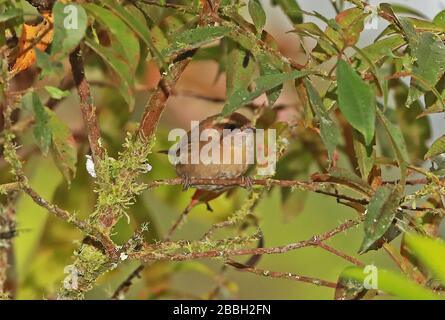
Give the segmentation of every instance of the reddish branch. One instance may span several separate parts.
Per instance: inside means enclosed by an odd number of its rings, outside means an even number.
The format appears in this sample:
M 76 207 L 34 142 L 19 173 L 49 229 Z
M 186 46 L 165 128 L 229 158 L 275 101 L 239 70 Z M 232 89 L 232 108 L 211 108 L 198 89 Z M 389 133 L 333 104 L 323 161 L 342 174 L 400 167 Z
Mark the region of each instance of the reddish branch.
M 140 138 L 147 141 L 154 133 L 164 110 L 168 99 L 172 93 L 172 89 L 187 66 L 191 59 L 192 54 L 180 58 L 183 59 L 176 62 L 170 72 L 170 79 L 165 80 L 161 80 L 159 84 L 148 100 L 141 120 L 140 122 L 139 133 Z
M 104 156 L 104 152 L 100 143 L 101 140 L 99 128 L 92 96 L 88 82 L 85 76 L 84 65 L 80 47 L 78 47 L 70 54 L 69 58 L 72 70 L 73 77 L 78 93 L 80 100 L 80 107 L 85 125 L 87 130 L 87 133 L 93 157 L 96 162 Z
M 212 185 L 236 187 L 237 186 L 247 188 L 254 185 L 265 186 L 294 187 L 336 198 L 339 202 L 341 200 L 362 205 L 366 205 L 369 203 L 369 199 L 361 198 L 356 198 L 336 192 L 327 191 L 323 186 L 330 185 L 339 185 L 338 183 L 332 182 L 305 181 L 295 180 L 260 179 L 252 179 L 250 182 L 243 178 L 237 178 L 235 179 L 189 179 L 190 186 L 197 185 Z M 184 182 L 182 178 L 171 178 L 173 179 L 156 180 L 152 181 L 147 184 L 148 188 L 153 188 L 164 185 L 183 185 Z M 401 206 L 401 209 L 417 211 L 430 211 L 431 208 L 405 206 Z M 419 179 L 406 182 L 410 185 L 426 184 L 430 181 L 426 179 Z M 388 181 L 383 184 L 393 184 L 398 182 Z M 342 201 L 338 203 L 345 204 Z
M 340 257 L 360 267 L 362 267 L 366 265 L 360 261 L 359 260 L 340 251 L 322 242 L 320 242 L 317 246 Z

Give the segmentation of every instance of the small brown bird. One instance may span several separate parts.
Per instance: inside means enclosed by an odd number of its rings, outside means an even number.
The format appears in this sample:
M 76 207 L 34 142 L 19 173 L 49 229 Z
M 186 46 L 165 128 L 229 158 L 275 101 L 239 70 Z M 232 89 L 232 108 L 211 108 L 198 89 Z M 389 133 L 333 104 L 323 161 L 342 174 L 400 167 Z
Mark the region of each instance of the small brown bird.
M 246 117 L 239 113 L 232 113 L 229 117 L 222 118 L 218 115 L 211 116 L 200 122 L 199 126 L 196 130 L 195 141 L 193 136 L 193 129 L 186 134 L 180 141 L 178 145 L 184 147 L 179 147 L 174 153 L 175 168 L 178 175 L 185 180 L 184 187 L 188 188 L 190 179 L 227 179 L 243 177 L 247 170 L 250 164 L 248 160 L 247 134 L 254 132 L 250 122 Z M 208 185 L 193 186 L 199 190 L 220 191 L 227 189 L 227 187 Z M 204 152 L 212 149 L 212 145 L 220 150 L 214 156 L 213 152 Z M 196 141 L 198 136 L 202 139 L 203 133 L 207 141 Z M 229 143 L 226 149 L 224 143 Z M 228 150 L 231 155 L 225 155 Z M 194 147 L 192 143 L 196 143 Z
M 253 143 L 247 139 L 243 139 L 245 135 L 253 131 L 250 121 L 244 116 L 238 113 L 232 113 L 230 116 L 223 118 L 218 115 L 211 116 L 200 122 L 197 128 L 188 132 L 180 139 L 177 150 L 170 151 L 170 158 L 173 162 L 177 173 L 184 181 L 183 189 L 187 189 L 190 185 L 190 179 L 215 179 L 236 178 L 243 177 L 247 186 L 251 186 L 251 179 L 245 176 L 250 164 L 248 155 L 254 154 L 248 150 L 247 144 L 253 147 Z M 211 185 L 193 185 L 197 189 L 188 205 L 166 234 L 165 240 L 168 241 L 179 226 L 191 210 L 200 203 L 204 203 L 209 211 L 213 211 L 208 202 L 214 199 L 230 188 L 230 187 Z M 210 163 L 201 157 L 203 152 L 213 144 L 217 144 L 220 148 L 220 154 L 215 156 L 214 161 Z M 200 141 L 198 146 L 193 147 L 194 140 L 193 136 L 205 134 L 206 129 L 210 129 L 217 139 L 213 140 L 213 136 L 209 141 Z M 224 159 L 224 150 L 228 150 L 224 146 L 225 141 L 231 141 L 225 138 L 231 138 L 233 142 L 229 144 L 230 156 L 228 159 Z M 244 143 L 236 143 L 237 138 Z M 195 158 L 195 163 L 192 162 L 193 158 Z

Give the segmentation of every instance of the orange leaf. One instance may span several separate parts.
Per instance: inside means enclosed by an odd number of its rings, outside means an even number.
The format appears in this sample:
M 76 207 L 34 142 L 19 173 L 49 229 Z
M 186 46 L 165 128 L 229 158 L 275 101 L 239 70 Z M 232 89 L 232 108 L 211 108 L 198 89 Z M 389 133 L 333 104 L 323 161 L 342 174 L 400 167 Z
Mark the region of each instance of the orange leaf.
M 35 48 L 44 51 L 52 41 L 54 32 L 53 27 L 53 18 L 52 13 L 43 13 L 43 21 L 37 25 L 23 24 L 22 33 L 19 41 L 17 55 L 15 62 L 11 68 L 10 73 L 14 75 L 32 66 L 36 60 Z

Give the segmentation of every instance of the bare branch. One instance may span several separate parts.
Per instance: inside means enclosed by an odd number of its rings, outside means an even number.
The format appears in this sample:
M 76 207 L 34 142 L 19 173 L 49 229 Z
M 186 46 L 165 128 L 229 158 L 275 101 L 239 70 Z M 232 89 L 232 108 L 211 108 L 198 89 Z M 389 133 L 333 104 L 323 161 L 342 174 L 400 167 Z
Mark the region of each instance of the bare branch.
M 145 262 L 153 260 L 180 261 L 193 260 L 220 257 L 225 257 L 249 255 L 280 254 L 306 247 L 313 246 L 317 246 L 319 242 L 324 241 L 340 233 L 361 223 L 362 222 L 362 218 L 354 220 L 350 220 L 329 231 L 322 234 L 311 237 L 310 239 L 277 247 L 261 248 L 232 249 L 226 250 L 212 250 L 200 252 L 172 254 L 157 252 L 153 252 L 149 246 L 144 250 L 137 252 L 129 253 L 129 257 L 132 259 L 137 259 Z
M 340 251 L 322 242 L 321 242 L 317 244 L 317 246 L 342 258 L 360 267 L 362 267 L 366 265 L 360 261 L 359 260 Z
M 194 50 L 173 65 L 175 66 L 170 71 L 171 80 L 167 81 L 161 80 L 157 87 L 148 100 L 142 118 L 140 122 L 139 133 L 140 138 L 146 141 L 153 135 L 162 114 L 166 106 L 167 101 L 172 92 L 172 89 L 189 63 L 194 52 Z
M 337 284 L 329 281 L 317 278 L 299 275 L 292 273 L 286 273 L 266 270 L 248 266 L 232 260 L 230 260 L 225 263 L 234 268 L 238 271 L 251 273 L 265 277 L 274 278 L 285 279 L 313 284 L 318 286 L 322 286 L 332 288 L 336 288 Z
M 131 273 L 118 287 L 113 294 L 111 298 L 113 300 L 118 300 L 122 298 L 128 291 L 133 283 L 134 279 L 139 278 L 140 278 L 141 274 L 145 267 L 145 265 L 141 264 L 132 272 Z

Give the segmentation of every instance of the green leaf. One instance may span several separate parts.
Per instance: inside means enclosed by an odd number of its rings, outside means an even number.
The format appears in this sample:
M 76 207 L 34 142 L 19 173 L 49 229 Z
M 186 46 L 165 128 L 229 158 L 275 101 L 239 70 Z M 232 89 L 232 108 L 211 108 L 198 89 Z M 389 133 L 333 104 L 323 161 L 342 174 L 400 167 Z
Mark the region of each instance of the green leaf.
M 352 46 L 358 42 L 360 35 L 364 28 L 364 23 L 365 19 L 369 14 L 358 8 L 351 8 L 341 12 L 337 15 L 335 20 L 342 30 L 342 36 L 344 44 L 348 46 Z
M 265 25 L 266 21 L 266 15 L 264 10 L 259 0 L 249 0 L 248 5 L 248 10 L 254 24 L 258 33 L 261 33 Z
M 426 20 L 414 18 L 404 18 L 404 20 L 409 21 L 417 32 L 424 32 L 441 33 L 445 32 L 445 28 L 430 21 L 431 20 Z
M 242 89 L 247 89 L 252 79 L 255 69 L 255 65 L 254 60 L 251 54 L 234 41 L 230 39 L 227 39 L 227 50 L 226 75 L 226 96 L 229 97 L 237 90 Z
M 341 134 L 336 124 L 331 118 L 329 114 L 326 110 L 324 106 L 321 98 L 319 94 L 313 86 L 309 80 L 305 79 L 304 81 L 308 96 L 312 106 L 319 120 L 320 124 L 320 131 L 321 137 L 328 151 L 329 158 L 332 161 L 335 149 L 339 143 Z
M 138 64 L 140 52 L 139 42 L 133 32 L 122 19 L 111 11 L 94 4 L 83 4 L 86 10 L 106 27 L 108 28 L 116 40 L 110 50 L 115 50 L 115 57 L 122 53 L 123 59 L 128 62 L 127 69 L 134 71 Z
M 417 16 L 421 18 L 429 19 L 428 18 L 424 13 L 423 13 L 413 8 L 406 5 L 398 4 L 391 4 L 392 8 L 395 13 L 402 14 L 409 14 Z
M 389 52 L 393 52 L 401 47 L 407 43 L 402 35 L 396 34 L 398 35 L 391 36 L 378 41 L 366 47 L 361 50 L 364 55 L 371 61 L 375 64 L 377 64 L 383 61 L 389 57 Z M 371 67 L 368 62 L 364 57 L 357 53 L 354 57 L 358 61 L 357 68 L 360 73 L 368 72 Z
M 294 26 L 294 30 L 293 28 L 292 32 L 305 36 L 309 36 L 313 38 L 318 37 L 323 37 L 326 35 L 325 34 L 315 23 L 311 22 L 305 22 L 307 23 L 303 23 L 295 25 Z
M 131 108 L 134 104 L 134 96 L 132 90 L 134 79 L 129 71 L 127 63 L 118 56 L 116 56 L 114 51 L 109 48 L 104 47 L 98 44 L 92 39 L 86 38 L 84 43 L 89 47 L 101 57 L 104 61 L 119 77 L 121 81 L 121 85 L 119 87 L 119 91 L 122 96 L 130 107 Z
M 125 22 L 138 36 L 147 46 L 157 59 L 161 66 L 165 62 L 163 57 L 154 45 L 150 31 L 146 24 L 141 21 L 133 16 L 132 13 L 118 3 L 114 1 L 110 0 L 103 0 L 102 2 Z
M 363 81 L 360 77 L 348 63 L 342 60 L 339 60 L 337 66 L 338 103 L 341 111 L 349 123 L 364 136 L 366 145 L 370 145 L 374 137 L 376 112 L 376 106 L 375 97 L 373 91 L 369 85 Z
M 38 96 L 35 92 L 28 92 L 22 99 L 22 101 L 24 108 L 31 111 L 35 118 L 34 135 L 43 154 L 46 156 L 50 150 L 59 169 L 65 177 L 68 182 L 70 182 L 74 176 L 76 171 L 77 155 L 74 139 L 69 129 L 56 115 L 52 110 L 43 106 Z
M 287 73 L 273 74 L 259 77 L 255 82 L 256 87 L 251 93 L 246 89 L 240 89 L 233 93 L 224 106 L 222 112 L 222 116 L 225 116 L 235 111 L 240 107 L 244 105 L 249 103 L 259 96 L 267 91 L 277 87 L 286 81 L 294 80 L 306 76 L 311 73 L 307 72 L 294 71 Z
M 87 15 L 83 7 L 74 3 L 65 4 L 59 1 L 57 1 L 54 6 L 53 10 L 54 20 L 54 37 L 51 49 L 51 55 L 61 54 L 62 56 L 70 53 L 80 42 L 84 37 L 88 21 Z
M 352 171 L 340 168 L 336 168 L 330 172 L 329 179 L 326 181 L 331 181 L 348 187 L 355 191 L 359 192 L 363 194 L 368 197 L 372 194 L 373 190 L 368 184 L 368 183 L 364 181 Z
M 22 103 L 24 108 L 30 111 L 34 115 L 35 119 L 35 123 L 33 131 L 34 136 L 36 140 L 37 144 L 44 155 L 47 155 L 51 144 L 52 135 L 51 130 L 49 123 L 50 119 L 39 97 L 35 92 L 31 91 L 24 95 L 22 99 Z
M 440 279 L 442 285 L 445 285 L 445 243 L 442 239 L 438 238 L 434 239 L 413 234 L 406 233 L 405 236 L 405 242 L 408 249 L 416 258 L 416 259 L 420 260 L 421 264 L 427 267 L 436 277 Z
M 177 55 L 186 52 L 190 50 L 195 49 L 219 39 L 227 35 L 230 29 L 224 26 L 209 26 L 207 27 L 200 27 L 182 32 L 177 34 L 174 38 L 169 48 L 163 50 L 160 54 L 167 56 Z
M 425 159 L 429 159 L 438 155 L 445 153 L 445 135 L 442 136 L 435 141 L 434 141 L 432 145 L 428 151 L 425 156 Z
M 437 14 L 434 18 L 433 20 L 434 24 L 440 27 L 445 28 L 445 10 L 443 10 Z
M 45 86 L 45 90 L 49 93 L 50 97 L 54 99 L 59 100 L 69 96 L 70 94 L 70 92 L 68 91 L 64 91 L 56 87 L 50 86 Z
M 293 24 L 298 24 L 303 22 L 303 15 L 299 5 L 298 4 L 296 0 L 272 0 L 272 4 L 275 6 L 279 6 L 287 17 L 288 17 Z
M 395 217 L 403 195 L 403 187 L 399 185 L 387 185 L 378 188 L 368 204 L 364 225 L 365 233 L 365 237 L 359 251 L 360 254 L 367 252 L 373 245 L 375 243 L 381 239 L 392 224 Z
M 53 62 L 48 54 L 36 48 L 35 50 L 36 58 L 36 62 L 37 66 L 41 69 L 41 75 L 39 75 L 43 78 L 51 75 L 63 73 L 63 66 L 60 61 L 59 63 L 58 61 Z
M 259 63 L 260 75 L 263 76 L 281 73 L 279 69 L 277 68 L 269 61 L 267 56 L 261 53 L 257 56 L 257 59 Z M 281 94 L 283 88 L 282 84 L 270 90 L 266 90 L 266 95 L 268 100 L 268 104 L 271 108 L 272 107 L 278 99 Z
M 396 120 L 405 138 L 404 140 L 410 142 L 406 146 L 411 160 L 423 159 L 428 150 L 429 145 L 427 143 L 431 138 L 432 131 L 430 121 L 427 117 L 419 117 L 425 110 L 419 100 L 412 104 L 410 108 L 405 108 L 405 104 L 409 88 L 402 80 L 398 79 L 390 81 L 390 86 L 392 90 L 395 102 L 397 107 L 395 112 L 397 116 Z
M 76 174 L 77 152 L 74 139 L 69 128 L 57 116 L 53 111 L 47 108 L 46 111 L 49 116 L 49 124 L 52 134 L 52 146 L 51 151 L 57 166 L 69 184 Z
M 334 297 L 335 300 L 358 300 L 371 299 L 377 294 L 376 290 L 370 290 L 366 289 L 364 285 L 364 281 L 360 281 L 356 279 L 350 277 L 349 272 L 350 267 L 346 267 L 340 274 L 338 279 Z
M 384 128 L 390 140 L 393 149 L 396 155 L 400 170 L 401 170 L 401 183 L 404 184 L 406 179 L 406 167 L 409 162 L 409 157 L 405 141 L 402 133 L 399 127 L 393 124 L 388 120 L 380 109 L 377 108 L 378 117 Z
M 375 157 L 375 151 L 373 143 L 369 146 L 366 145 L 363 137 L 357 130 L 353 129 L 353 144 L 359 170 L 363 180 L 367 181 L 369 174 L 373 168 Z
M 0 13 L 0 23 L 3 23 L 7 21 L 18 17 L 22 17 L 23 15 L 23 10 L 17 8 L 11 7 L 13 8 L 9 8 L 6 12 Z
M 377 289 L 386 293 L 397 297 L 401 299 L 410 300 L 438 300 L 442 299 L 440 296 L 416 283 L 409 280 L 401 275 L 379 268 L 376 269 L 376 277 L 375 281 L 377 285 Z M 357 267 L 349 267 L 343 271 L 343 277 L 353 279 L 364 284 L 372 281 L 369 280 L 372 275 L 371 271 Z
M 406 104 L 409 106 L 415 102 L 418 98 L 422 96 L 424 92 L 432 91 L 437 83 L 444 74 L 445 72 L 445 45 L 439 37 L 433 33 L 429 32 L 425 32 L 417 33 L 414 28 L 412 22 L 406 19 L 401 19 L 401 22 L 408 37 L 411 54 L 415 61 L 412 72 L 411 86 Z

